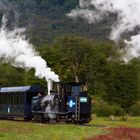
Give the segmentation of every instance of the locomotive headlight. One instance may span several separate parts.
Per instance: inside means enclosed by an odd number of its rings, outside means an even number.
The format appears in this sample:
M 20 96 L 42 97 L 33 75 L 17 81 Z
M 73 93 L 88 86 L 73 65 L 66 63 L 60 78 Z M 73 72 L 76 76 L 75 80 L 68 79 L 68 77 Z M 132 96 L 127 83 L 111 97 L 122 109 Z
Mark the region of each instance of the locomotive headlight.
M 75 106 L 76 103 L 72 100 L 70 100 L 68 104 L 71 109 L 73 106 Z
M 87 97 L 80 97 L 80 102 L 83 103 L 87 103 Z

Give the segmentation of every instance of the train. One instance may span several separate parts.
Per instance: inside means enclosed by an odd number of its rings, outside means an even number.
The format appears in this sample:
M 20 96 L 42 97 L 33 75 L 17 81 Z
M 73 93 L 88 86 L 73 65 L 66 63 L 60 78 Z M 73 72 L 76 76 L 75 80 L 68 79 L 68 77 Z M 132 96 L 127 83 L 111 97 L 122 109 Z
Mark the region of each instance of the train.
M 44 89 L 39 86 L 32 86 L 10 87 L 4 87 L 0 88 L 0 118 L 7 119 L 23 118 L 25 121 L 44 122 L 57 122 L 78 123 L 86 123 L 90 122 L 91 118 L 91 98 L 88 94 L 87 91 L 82 83 L 70 82 L 54 82 L 51 90 L 50 90 L 48 95 L 46 95 L 46 93 Z

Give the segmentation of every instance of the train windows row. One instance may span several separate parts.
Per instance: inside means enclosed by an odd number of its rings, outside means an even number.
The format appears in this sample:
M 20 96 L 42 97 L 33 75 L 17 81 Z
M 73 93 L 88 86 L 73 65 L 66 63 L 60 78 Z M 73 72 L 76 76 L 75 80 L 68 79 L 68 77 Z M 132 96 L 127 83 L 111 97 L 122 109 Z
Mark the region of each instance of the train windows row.
M 23 104 L 24 102 L 24 94 L 22 93 L 0 93 L 0 104 Z

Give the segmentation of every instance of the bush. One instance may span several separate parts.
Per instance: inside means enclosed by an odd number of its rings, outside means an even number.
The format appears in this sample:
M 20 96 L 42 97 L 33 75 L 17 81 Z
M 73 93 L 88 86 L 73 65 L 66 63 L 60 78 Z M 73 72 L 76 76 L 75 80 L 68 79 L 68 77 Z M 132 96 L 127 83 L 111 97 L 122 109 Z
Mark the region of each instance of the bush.
M 102 104 L 104 105 L 97 105 L 93 106 L 93 114 L 94 112 L 97 116 L 104 117 L 108 117 L 112 115 L 117 116 L 121 116 L 125 114 L 125 111 L 120 107 L 116 105 Z
M 127 121 L 128 119 L 128 117 L 126 116 L 122 116 L 120 119 L 120 121 Z
M 132 105 L 130 109 L 130 112 L 132 116 L 140 116 L 140 103 L 135 103 L 137 104 Z
M 115 105 L 117 106 L 114 106 L 115 112 L 115 116 L 122 116 L 126 114 L 125 110 L 119 106 Z

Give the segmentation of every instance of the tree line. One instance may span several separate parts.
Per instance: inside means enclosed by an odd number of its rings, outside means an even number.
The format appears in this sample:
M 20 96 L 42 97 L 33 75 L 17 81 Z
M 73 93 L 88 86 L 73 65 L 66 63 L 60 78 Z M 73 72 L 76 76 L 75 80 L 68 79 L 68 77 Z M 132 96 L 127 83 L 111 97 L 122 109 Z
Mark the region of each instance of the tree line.
M 51 44 L 46 44 L 41 46 L 35 47 L 40 54 L 47 62 L 49 67 L 51 67 L 60 77 L 60 81 L 70 81 L 83 82 L 87 84 L 89 94 L 94 97 L 99 97 L 103 102 L 107 102 L 111 104 L 116 104 L 128 111 L 130 107 L 137 102 L 140 101 L 140 58 L 133 58 L 130 62 L 126 63 L 123 61 L 121 53 L 114 43 L 110 41 L 104 41 L 100 42 L 95 40 L 73 35 L 69 35 L 67 36 L 59 37 Z M 1 60 L 0 67 L 0 83 L 1 87 L 6 86 L 10 86 L 33 85 L 40 85 L 46 88 L 46 83 L 45 79 L 39 79 L 36 77 L 34 77 L 34 70 L 32 69 L 28 71 L 24 70 L 20 68 L 15 68 L 7 64 L 3 64 Z

